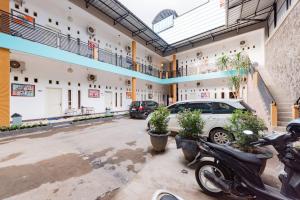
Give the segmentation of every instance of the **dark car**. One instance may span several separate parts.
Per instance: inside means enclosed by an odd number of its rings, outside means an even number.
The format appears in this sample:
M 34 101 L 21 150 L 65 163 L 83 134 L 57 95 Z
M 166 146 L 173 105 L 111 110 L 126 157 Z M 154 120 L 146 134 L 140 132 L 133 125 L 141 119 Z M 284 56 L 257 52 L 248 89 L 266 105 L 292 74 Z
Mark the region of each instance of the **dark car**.
M 157 102 L 153 101 L 133 101 L 130 106 L 129 113 L 131 118 L 139 118 L 146 119 L 148 115 L 156 109 L 159 105 Z

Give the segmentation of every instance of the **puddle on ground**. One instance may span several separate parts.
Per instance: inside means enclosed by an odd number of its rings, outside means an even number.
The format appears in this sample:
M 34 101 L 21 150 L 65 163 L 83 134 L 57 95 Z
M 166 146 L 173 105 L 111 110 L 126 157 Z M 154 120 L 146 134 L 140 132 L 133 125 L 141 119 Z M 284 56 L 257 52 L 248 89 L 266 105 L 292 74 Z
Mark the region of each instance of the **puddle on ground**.
M 7 156 L 1 159 L 0 158 L 0 162 L 3 162 L 8 161 L 14 159 L 22 154 L 21 152 L 17 152 L 19 153 L 14 153 Z
M 88 173 L 92 171 L 92 168 L 87 160 L 83 160 L 80 155 L 74 154 L 64 154 L 66 155 L 59 156 L 33 164 L 5 167 L 0 169 L 0 199 L 2 199 L 22 193 L 36 188 L 46 183 L 52 183 L 58 181 L 63 181 L 73 177 L 78 177 Z

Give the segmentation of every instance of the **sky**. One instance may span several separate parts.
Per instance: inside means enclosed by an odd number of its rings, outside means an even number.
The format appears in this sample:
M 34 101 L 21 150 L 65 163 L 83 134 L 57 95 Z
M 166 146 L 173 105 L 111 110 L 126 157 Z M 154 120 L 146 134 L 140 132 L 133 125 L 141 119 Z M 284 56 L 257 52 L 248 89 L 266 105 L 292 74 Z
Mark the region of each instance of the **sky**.
M 159 12 L 164 9 L 171 9 L 176 10 L 179 16 L 180 15 L 200 5 L 205 1 L 208 1 L 206 0 L 118 0 L 150 27 L 152 27 L 152 21 Z

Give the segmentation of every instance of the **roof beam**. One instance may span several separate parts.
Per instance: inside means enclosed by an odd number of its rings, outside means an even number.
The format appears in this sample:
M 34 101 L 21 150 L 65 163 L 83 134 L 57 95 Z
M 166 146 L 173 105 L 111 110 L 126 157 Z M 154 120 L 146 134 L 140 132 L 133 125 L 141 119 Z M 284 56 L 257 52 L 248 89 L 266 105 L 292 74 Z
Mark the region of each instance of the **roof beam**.
M 127 19 L 125 18 L 129 16 L 129 13 L 127 13 L 125 14 L 122 16 L 121 16 L 115 20 L 114 21 L 114 25 L 118 24 L 120 22 L 124 19 Z
M 152 44 L 160 40 L 161 39 L 155 39 L 147 41 L 146 40 L 146 45 Z
M 134 32 L 132 32 L 132 36 L 134 37 L 148 30 L 146 29 L 148 28 L 143 28 L 145 29 L 141 29 Z

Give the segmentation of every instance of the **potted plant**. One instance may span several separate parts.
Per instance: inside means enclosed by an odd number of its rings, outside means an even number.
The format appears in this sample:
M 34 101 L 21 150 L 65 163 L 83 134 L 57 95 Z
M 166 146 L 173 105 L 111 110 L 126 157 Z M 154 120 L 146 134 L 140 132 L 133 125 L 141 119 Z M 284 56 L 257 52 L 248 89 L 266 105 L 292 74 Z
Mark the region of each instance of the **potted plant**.
M 228 79 L 230 86 L 233 90 L 233 94 L 235 98 L 240 98 L 240 89 L 242 85 L 246 84 L 247 80 L 247 76 L 251 66 L 251 61 L 248 55 L 244 52 L 240 52 L 230 57 L 226 55 L 221 56 L 217 61 L 217 65 L 220 70 L 234 70 L 236 74 L 232 74 Z
M 151 127 L 148 133 L 150 135 L 151 143 L 153 147 L 153 148 L 156 152 L 160 152 L 164 151 L 167 144 L 168 138 L 169 133 L 167 128 L 168 128 L 168 118 L 170 114 L 169 110 L 165 107 L 164 106 L 160 106 L 153 112 L 151 118 L 149 122 Z
M 192 110 L 185 110 L 181 112 L 180 112 L 178 117 L 178 121 L 181 128 L 178 135 L 175 137 L 177 148 L 181 148 L 183 152 L 185 159 L 190 162 L 193 161 L 197 154 L 198 154 L 199 150 L 197 143 L 202 132 L 204 126 L 204 122 L 202 118 L 201 117 L 201 112 L 198 110 L 190 111 Z
M 259 158 L 262 160 L 262 164 L 259 170 L 259 173 L 263 173 L 266 165 L 267 160 L 273 156 L 272 152 L 268 149 L 264 147 L 257 147 L 250 144 L 257 141 L 262 137 L 262 134 L 266 127 L 263 120 L 259 118 L 251 112 L 248 111 L 236 110 L 232 115 L 230 119 L 230 125 L 224 128 L 231 133 L 235 137 L 235 141 L 230 145 L 239 151 L 243 151 L 247 153 L 260 154 Z M 251 134 L 245 134 L 246 130 L 251 132 Z

